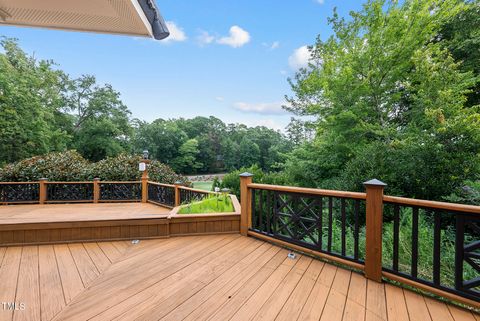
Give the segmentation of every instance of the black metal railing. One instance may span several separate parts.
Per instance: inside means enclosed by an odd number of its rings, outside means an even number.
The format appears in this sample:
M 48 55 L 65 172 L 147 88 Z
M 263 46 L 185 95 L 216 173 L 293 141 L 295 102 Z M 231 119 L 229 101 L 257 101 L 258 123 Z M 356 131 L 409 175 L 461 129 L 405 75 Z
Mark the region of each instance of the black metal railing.
M 432 207 L 416 206 L 391 202 L 384 202 L 383 265 L 383 270 L 402 277 L 474 300 L 480 300 L 480 216 L 468 212 L 454 211 Z
M 175 207 L 175 186 L 173 185 L 161 184 L 149 182 L 148 185 L 148 200 L 162 205 L 166 205 L 170 207 Z
M 31 183 L 4 183 L 0 184 L 0 203 L 34 203 L 39 201 L 39 182 L 33 182 Z
M 214 193 L 212 193 L 207 191 L 193 190 L 194 189 L 180 187 L 179 189 L 180 195 L 180 202 L 181 204 L 185 204 L 193 202 L 200 201 L 208 197 Z
M 365 200 L 345 197 L 326 196 L 302 193 L 252 188 L 252 230 L 259 233 L 310 249 L 332 255 L 358 263 L 363 263 L 365 254 L 364 248 L 365 240 L 365 234 L 360 231 L 364 230 L 365 218 Z
M 140 201 L 142 198 L 142 187 L 140 182 L 100 182 L 100 194 L 99 201 Z
M 46 185 L 46 202 L 84 202 L 82 201 L 89 202 L 93 200 L 93 182 L 74 182 L 70 183 L 64 182 L 47 182 Z

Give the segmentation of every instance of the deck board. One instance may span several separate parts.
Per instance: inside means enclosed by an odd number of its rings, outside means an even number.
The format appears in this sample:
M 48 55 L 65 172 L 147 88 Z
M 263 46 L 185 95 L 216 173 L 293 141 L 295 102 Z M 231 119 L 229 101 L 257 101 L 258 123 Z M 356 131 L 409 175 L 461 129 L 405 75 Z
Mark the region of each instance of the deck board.
M 0 206 L 0 225 L 5 224 L 34 223 L 69 222 L 81 221 L 104 220 L 112 220 L 138 218 L 159 218 L 166 217 L 169 213 L 171 209 L 148 203 L 87 203 L 85 204 L 75 204 L 72 208 L 72 204 L 44 204 L 46 205 L 30 204 Z
M 178 237 L 158 240 L 144 240 L 135 245 L 125 241 L 114 242 L 80 243 L 0 248 L 0 302 L 25 302 L 26 310 L 0 310 L 0 320 L 56 320 L 243 320 L 336 320 L 363 321 L 368 320 L 413 321 L 421 320 L 470 321 L 480 320 L 477 314 L 389 284 L 368 281 L 360 274 L 299 254 L 293 259 L 287 257 L 288 251 L 256 239 L 227 234 L 222 235 Z
M 43 245 L 39 247 L 39 272 L 40 284 L 41 310 L 41 317 L 42 321 L 46 321 L 50 320 L 63 309 L 66 304 L 56 258 L 54 249 L 52 245 Z
M 10 247 L 6 249 L 3 261 L 0 271 L 0 301 L 2 302 L 15 303 L 17 288 L 18 277 L 20 266 L 23 247 Z M 0 310 L 0 321 L 12 320 L 13 314 L 13 310 L 9 309 L 5 309 L 2 305 L 2 310 Z

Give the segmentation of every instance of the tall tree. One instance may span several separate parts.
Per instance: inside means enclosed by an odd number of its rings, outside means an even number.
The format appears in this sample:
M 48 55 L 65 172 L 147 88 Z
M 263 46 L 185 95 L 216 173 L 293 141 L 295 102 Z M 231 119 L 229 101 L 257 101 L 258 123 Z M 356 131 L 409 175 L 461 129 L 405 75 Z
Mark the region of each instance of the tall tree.
M 115 156 L 124 151 L 129 149 L 129 138 L 132 132 L 132 128 L 130 124 L 130 112 L 120 99 L 120 93 L 114 90 L 111 85 L 107 85 L 101 86 L 97 84 L 94 76 L 88 75 L 84 75 L 69 82 L 65 96 L 66 108 L 73 116 L 74 120 L 72 128 L 72 134 L 74 138 L 72 147 L 76 149 L 85 157 L 91 160 L 97 161 L 109 156 Z
M 3 38 L 0 44 L 4 51 L 0 56 L 0 164 L 51 151 L 63 150 L 71 137 L 60 126 L 62 119 L 60 110 L 63 104 L 61 93 L 63 90 L 66 77 L 64 73 L 53 68 L 53 62 L 45 60 L 38 60 L 33 56 L 27 55 L 18 45 L 17 40 Z
M 373 177 L 386 180 L 390 189 L 400 194 L 426 198 L 439 198 L 448 193 L 465 179 L 480 172 L 480 116 L 475 108 L 466 108 L 467 95 L 478 80 L 470 71 L 461 70 L 461 62 L 456 62 L 440 42 L 433 42 L 444 24 L 467 9 L 469 4 L 453 0 L 436 1 L 430 0 L 410 0 L 402 1 L 371 0 L 366 3 L 361 11 L 352 13 L 348 21 L 335 12 L 330 21 L 334 34 L 324 41 L 319 37 L 310 51 L 312 56 L 309 68 L 301 70 L 291 82 L 295 96 L 288 99 L 290 103 L 288 109 L 299 115 L 316 116 L 317 134 L 315 141 L 293 154 L 287 167 L 291 175 L 304 184 L 311 184 L 337 188 L 362 189 L 362 182 Z

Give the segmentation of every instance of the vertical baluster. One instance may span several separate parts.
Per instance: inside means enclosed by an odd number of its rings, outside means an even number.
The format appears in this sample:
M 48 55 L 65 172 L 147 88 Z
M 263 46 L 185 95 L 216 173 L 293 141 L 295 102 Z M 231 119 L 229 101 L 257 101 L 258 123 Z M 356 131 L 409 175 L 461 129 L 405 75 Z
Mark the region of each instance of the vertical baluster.
M 318 248 L 321 252 L 322 248 L 323 242 L 323 201 L 322 197 L 320 197 L 318 198 L 319 202 L 319 210 L 317 223 L 318 239 Z
M 327 248 L 328 252 L 331 252 L 332 246 L 332 237 L 333 213 L 333 198 L 331 197 L 329 197 L 328 206 L 328 215 L 329 219 L 328 226 L 328 241 Z
M 266 230 L 267 234 L 271 234 L 271 214 L 272 210 L 271 203 L 271 191 L 266 190 L 266 197 L 267 197 L 266 201 L 267 205 L 266 218 Z
M 263 190 L 259 190 L 259 210 L 258 214 L 259 218 L 258 217 L 259 223 L 259 224 L 258 228 L 263 231 L 265 230 L 264 226 L 263 225 L 263 217 L 264 213 L 263 202 L 263 198 L 264 192 Z
M 277 231 L 278 225 L 278 193 L 279 192 L 275 191 L 273 193 L 274 198 L 273 199 L 273 215 L 272 217 L 273 219 L 272 234 L 275 235 L 279 232 Z
M 346 248 L 346 208 L 345 199 L 343 198 L 341 198 L 341 252 L 342 256 L 345 256 Z
M 354 203 L 354 259 L 358 261 L 359 255 L 359 220 L 360 204 L 360 200 L 356 199 Z
M 415 278 L 417 277 L 418 273 L 418 215 L 419 211 L 418 207 L 413 207 L 412 216 L 412 250 L 411 271 L 411 276 Z
M 394 207 L 393 238 L 394 238 L 393 243 L 393 262 L 392 266 L 394 271 L 398 271 L 399 250 L 399 226 L 400 206 L 397 204 L 395 204 Z
M 434 238 L 433 243 L 434 241 L 433 248 L 433 281 L 436 286 L 440 285 L 440 271 L 441 249 L 441 212 L 437 211 L 433 212 L 434 218 Z
M 463 272 L 464 250 L 464 236 L 465 230 L 464 223 L 464 217 L 458 213 L 456 216 L 456 227 L 455 234 L 456 232 L 455 243 L 455 289 L 460 291 L 463 287 Z
M 259 191 L 260 190 L 254 189 L 252 189 L 251 192 L 252 198 L 251 202 L 252 228 L 258 230 L 260 230 L 258 218 L 259 214 L 257 210 L 256 201 L 256 196 Z

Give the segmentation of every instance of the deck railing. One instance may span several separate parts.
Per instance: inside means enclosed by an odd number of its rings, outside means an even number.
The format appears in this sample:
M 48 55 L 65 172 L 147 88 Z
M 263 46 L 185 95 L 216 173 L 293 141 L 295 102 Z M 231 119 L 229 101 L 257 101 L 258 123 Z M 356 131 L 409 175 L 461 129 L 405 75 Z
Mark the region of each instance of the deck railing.
M 149 202 L 172 208 L 183 204 L 201 200 L 216 193 L 187 187 L 178 184 L 167 184 L 159 183 L 142 179 L 141 181 L 101 181 L 97 179 L 90 181 L 64 182 L 54 181 L 49 181 L 44 179 L 34 182 L 0 182 L 0 205 L 38 203 L 38 204 L 59 203 L 90 203 L 113 202 Z
M 252 175 L 244 172 L 241 176 L 241 203 L 242 207 L 241 234 L 253 236 L 325 258 L 364 271 L 366 278 L 381 282 L 383 278 L 409 285 L 445 298 L 480 308 L 480 206 L 475 206 L 402 198 L 383 195 L 384 183 L 374 180 L 365 183 L 366 193 L 359 193 L 258 184 L 252 183 Z

